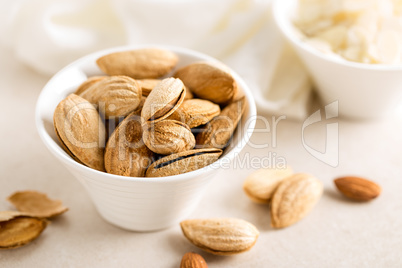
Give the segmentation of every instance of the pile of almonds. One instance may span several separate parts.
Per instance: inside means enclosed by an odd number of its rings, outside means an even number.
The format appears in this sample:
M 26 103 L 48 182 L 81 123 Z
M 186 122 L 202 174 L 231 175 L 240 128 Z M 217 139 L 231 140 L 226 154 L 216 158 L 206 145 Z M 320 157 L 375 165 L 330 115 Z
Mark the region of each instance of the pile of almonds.
M 23 246 L 29 243 L 38 237 L 44 230 L 48 224 L 50 219 L 62 214 L 68 210 L 59 200 L 50 200 L 45 194 L 34 191 L 24 191 L 20 192 L 17 192 L 8 197 L 8 201 L 16 207 L 18 211 L 0 211 L 0 249 L 11 249 Z
M 117 175 L 139 177 L 156 177 L 176 175 L 199 169 L 213 163 L 222 155 L 223 151 L 228 145 L 246 106 L 245 98 L 240 93 L 236 82 L 228 68 L 218 63 L 206 62 L 198 62 L 180 68 L 173 73 L 173 77 L 168 77 L 178 63 L 178 57 L 172 52 L 155 48 L 110 53 L 96 60 L 99 68 L 109 76 L 91 76 L 76 89 L 75 93 L 68 96 L 57 105 L 54 115 L 54 125 L 57 136 L 64 150 L 76 161 L 91 168 Z
M 290 167 L 282 169 L 259 169 L 248 176 L 244 182 L 243 188 L 247 196 L 253 201 L 260 204 L 271 204 L 271 225 L 275 228 L 281 228 L 289 226 L 304 218 L 312 209 L 318 201 L 323 191 L 323 187 L 322 183 L 311 175 L 300 173 L 294 173 Z M 185 237 L 194 245 L 207 252 L 217 255 L 231 255 L 244 252 L 252 248 L 256 242 L 259 235 L 259 232 L 255 226 L 243 220 L 227 218 L 219 218 L 215 219 L 203 219 L 187 220 L 180 223 L 182 230 Z M 357 201 L 369 201 L 377 197 L 381 192 L 381 187 L 377 184 L 364 178 L 348 176 L 339 178 L 334 180 L 335 185 L 342 194 L 351 199 Z M 202 268 L 209 267 L 202 256 L 193 252 L 188 252 L 183 256 L 180 267 L 183 268 Z
M 318 202 L 323 191 L 323 186 L 321 182 L 311 175 L 302 173 L 294 173 L 290 167 L 282 169 L 259 169 L 248 176 L 244 182 L 243 188 L 247 196 L 253 201 L 259 204 L 271 204 L 271 225 L 275 228 L 282 228 L 292 225 L 306 216 Z M 183 234 L 192 244 L 205 251 L 217 255 L 232 255 L 248 251 L 253 247 L 260 233 L 255 226 L 241 219 L 227 218 L 213 218 L 211 219 L 200 219 L 186 220 L 180 223 Z M 334 180 L 335 185 L 342 194 L 355 201 L 369 201 L 377 197 L 381 193 L 381 188 L 378 184 L 363 178 L 349 176 L 339 178 Z M 188 252 L 182 257 L 180 268 L 205 268 L 209 266 L 202 256 L 193 252 Z

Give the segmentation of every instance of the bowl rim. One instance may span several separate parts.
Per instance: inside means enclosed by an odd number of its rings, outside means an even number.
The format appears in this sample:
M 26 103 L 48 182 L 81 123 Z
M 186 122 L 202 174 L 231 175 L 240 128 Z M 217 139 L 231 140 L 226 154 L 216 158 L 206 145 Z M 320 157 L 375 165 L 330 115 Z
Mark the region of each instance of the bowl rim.
M 285 14 L 283 13 L 284 9 L 284 5 L 288 5 L 290 1 L 295 2 L 299 0 L 274 0 L 272 4 L 272 10 L 273 16 L 275 23 L 280 30 L 283 35 L 296 46 L 299 47 L 306 52 L 312 54 L 317 57 L 323 60 L 345 66 L 350 68 L 367 70 L 384 71 L 402 71 L 402 64 L 371 64 L 349 61 L 341 57 L 337 58 L 333 57 L 321 52 L 304 42 L 293 33 L 291 29 L 292 24 Z
M 44 102 L 43 100 L 52 87 L 47 86 L 54 80 L 57 80 L 60 76 L 68 70 L 90 59 L 114 52 L 140 49 L 147 48 L 156 48 L 165 49 L 174 52 L 190 55 L 194 57 L 200 58 L 200 61 L 210 61 L 222 63 L 220 61 L 208 55 L 188 48 L 157 44 L 146 44 L 142 45 L 131 45 L 119 46 L 96 51 L 79 58 L 64 67 L 51 77 L 41 91 L 36 103 L 35 114 L 35 122 L 38 133 L 42 141 L 50 152 L 63 163 L 69 166 L 77 169 L 82 173 L 91 172 L 94 174 L 108 179 L 132 182 L 146 182 L 151 183 L 180 181 L 194 178 L 203 174 L 208 174 L 213 171 L 219 172 L 221 163 L 225 161 L 232 162 L 235 156 L 240 153 L 248 142 L 255 128 L 256 120 L 248 120 L 257 116 L 256 104 L 250 88 L 242 78 L 233 70 L 229 67 L 236 81 L 242 89 L 247 100 L 248 118 L 241 118 L 250 124 L 245 125 L 244 135 L 240 139 L 236 145 L 225 155 L 213 163 L 207 166 L 197 170 L 181 174 L 163 177 L 129 177 L 107 173 L 93 169 L 77 162 L 65 153 L 58 143 L 55 142 L 46 131 L 44 123 L 41 117 L 41 109 Z

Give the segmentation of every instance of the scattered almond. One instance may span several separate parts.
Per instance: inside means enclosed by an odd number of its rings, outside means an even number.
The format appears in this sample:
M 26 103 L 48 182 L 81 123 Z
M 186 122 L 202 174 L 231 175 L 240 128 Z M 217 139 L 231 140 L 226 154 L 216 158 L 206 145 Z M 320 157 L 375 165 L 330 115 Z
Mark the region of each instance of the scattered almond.
M 309 174 L 298 173 L 282 181 L 279 185 L 272 198 L 271 205 L 271 225 L 275 228 L 281 228 L 289 226 L 297 222 L 303 218 L 309 213 L 319 200 L 323 191 L 323 184 L 317 179 Z
M 248 176 L 244 182 L 243 189 L 247 196 L 253 201 L 257 203 L 269 203 L 274 192 L 277 188 L 280 183 L 285 179 L 291 176 L 294 173 L 290 167 L 287 167 L 283 169 L 264 168 L 257 170 Z
M 196 253 L 192 252 L 187 252 L 183 257 L 181 261 L 180 268 L 208 268 L 208 266 L 206 262 L 202 256 Z
M 339 178 L 334 180 L 335 185 L 342 194 L 351 199 L 359 201 L 369 201 L 379 196 L 381 192 L 381 187 L 377 184 L 369 180 L 363 178 L 357 177 L 347 176 L 349 177 L 345 177 Z
M 184 236 L 192 243 L 196 246 L 210 253 L 217 255 L 231 255 L 241 253 L 250 250 L 256 242 L 259 235 L 259 232 L 255 226 L 241 219 L 227 218 L 216 218 L 212 219 L 200 219 L 186 220 L 180 223 Z

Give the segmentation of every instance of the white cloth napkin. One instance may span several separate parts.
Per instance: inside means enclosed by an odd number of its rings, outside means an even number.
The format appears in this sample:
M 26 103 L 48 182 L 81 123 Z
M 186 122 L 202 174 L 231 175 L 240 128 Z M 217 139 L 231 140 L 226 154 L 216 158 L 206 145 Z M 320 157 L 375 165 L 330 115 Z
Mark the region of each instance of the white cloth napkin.
M 188 47 L 208 54 L 221 60 L 241 75 L 253 90 L 259 113 L 282 115 L 294 118 L 305 118 L 307 111 L 307 107 L 311 92 L 311 85 L 305 69 L 280 35 L 273 21 L 270 0 L 103 0 L 15 0 L 0 2 L 0 41 L 13 49 L 19 59 L 42 73 L 53 74 L 71 61 L 88 53 L 108 47 L 129 44 L 162 44 Z

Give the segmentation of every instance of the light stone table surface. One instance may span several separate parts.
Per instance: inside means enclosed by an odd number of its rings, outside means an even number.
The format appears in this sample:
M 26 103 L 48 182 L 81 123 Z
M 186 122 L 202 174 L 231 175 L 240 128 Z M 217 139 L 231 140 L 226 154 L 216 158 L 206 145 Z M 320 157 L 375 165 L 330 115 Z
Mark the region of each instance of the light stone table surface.
M 267 116 L 267 121 L 257 120 L 257 131 L 252 137 L 253 146 L 249 144 L 242 152 L 242 160 L 249 155 L 250 163 L 244 166 L 239 162 L 233 163 L 231 167 L 217 174 L 191 218 L 226 217 L 238 217 L 254 223 L 261 233 L 255 247 L 248 252 L 236 256 L 222 257 L 205 253 L 190 244 L 182 235 L 178 225 L 159 232 L 145 233 L 128 232 L 108 224 L 99 216 L 82 186 L 47 150 L 39 138 L 34 123 L 34 108 L 39 93 L 49 78 L 41 75 L 23 65 L 6 49 L 0 47 L 0 111 L 1 115 L 0 148 L 0 210 L 13 209 L 5 198 L 15 191 L 28 189 L 45 192 L 52 198 L 61 199 L 71 210 L 51 223 L 42 235 L 32 243 L 19 249 L 0 251 L 0 267 L 165 267 L 169 268 L 178 267 L 183 254 L 192 251 L 202 254 L 211 268 L 220 267 L 402 267 L 402 119 L 390 118 L 381 122 L 355 122 L 334 118 L 326 123 L 338 124 L 339 135 L 328 142 L 334 144 L 339 138 L 339 162 L 336 168 L 324 163 L 305 150 L 307 146 L 319 151 L 325 151 L 326 122 L 319 122 L 304 129 L 304 140 L 307 145 L 303 146 L 302 133 L 302 123 L 288 119 L 281 120 L 273 132 L 272 116 Z M 270 227 L 269 207 L 252 203 L 242 191 L 243 180 L 253 170 L 259 167 L 261 158 L 264 165 L 285 163 L 293 167 L 294 171 L 312 173 L 324 183 L 325 191 L 316 208 L 305 219 L 287 229 L 275 230 Z M 357 203 L 346 200 L 337 193 L 332 182 L 335 177 L 349 174 L 360 175 L 377 181 L 383 188 L 382 196 L 370 203 Z M 269 133 L 267 122 L 271 128 Z

